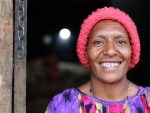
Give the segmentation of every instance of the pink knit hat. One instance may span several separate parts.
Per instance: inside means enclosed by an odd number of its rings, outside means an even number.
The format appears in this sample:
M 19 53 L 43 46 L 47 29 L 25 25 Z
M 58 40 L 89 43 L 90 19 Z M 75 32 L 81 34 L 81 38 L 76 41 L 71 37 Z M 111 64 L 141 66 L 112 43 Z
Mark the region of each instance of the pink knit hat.
M 85 53 L 86 55 L 86 46 L 89 35 L 90 32 L 94 25 L 98 22 L 105 19 L 112 20 L 116 21 L 123 25 L 126 29 L 128 33 L 130 38 L 130 42 L 132 47 L 132 56 L 129 68 L 131 69 L 132 68 L 138 63 L 140 55 L 140 42 L 137 29 L 135 24 L 131 18 L 124 12 L 116 8 L 112 7 L 103 7 L 105 8 L 98 9 L 90 15 L 84 20 L 82 25 L 80 31 L 77 43 L 77 52 L 80 62 L 87 68 L 89 68 L 89 64 L 87 59 L 86 58 Z

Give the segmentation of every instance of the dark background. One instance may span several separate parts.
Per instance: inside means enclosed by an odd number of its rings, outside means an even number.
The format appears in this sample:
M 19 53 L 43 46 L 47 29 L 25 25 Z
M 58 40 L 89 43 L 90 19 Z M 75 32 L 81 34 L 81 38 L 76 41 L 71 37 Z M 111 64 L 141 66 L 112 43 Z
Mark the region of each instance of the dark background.
M 129 79 L 139 85 L 146 86 L 150 86 L 149 71 L 150 55 L 149 50 L 150 44 L 150 33 L 149 29 L 150 23 L 150 19 L 149 15 L 150 9 L 148 0 L 41 0 L 28 0 L 28 12 L 27 49 L 27 110 L 28 113 L 43 113 L 49 101 L 53 95 L 59 92 L 68 87 L 72 87 L 77 86 L 89 79 L 87 76 L 79 76 L 82 74 L 80 69 L 80 74 L 77 76 L 66 69 L 71 66 L 75 68 L 71 70 L 77 70 L 77 67 L 80 66 L 76 53 L 76 43 L 80 28 L 80 26 L 83 21 L 87 16 L 89 14 L 93 11 L 104 6 L 112 6 L 117 7 L 126 12 L 130 15 L 135 22 L 138 29 L 141 42 L 141 56 L 140 61 L 136 67 L 130 71 L 128 75 Z M 60 42 L 58 37 L 58 33 L 60 29 L 65 27 L 70 29 L 72 33 L 71 39 L 66 42 Z M 43 42 L 43 37 L 47 34 L 51 36 L 51 43 L 45 45 Z M 50 77 L 51 75 L 46 73 L 52 73 L 55 69 L 56 71 L 54 72 L 57 76 L 61 75 L 61 77 Z M 83 67 L 84 75 L 88 74 Z M 68 71 L 61 70 L 60 71 L 60 67 L 64 67 L 61 69 L 65 69 Z M 66 63 L 69 64 L 71 65 L 66 65 Z M 53 70 L 50 72 L 51 68 Z M 64 88 L 62 85 L 63 82 Z

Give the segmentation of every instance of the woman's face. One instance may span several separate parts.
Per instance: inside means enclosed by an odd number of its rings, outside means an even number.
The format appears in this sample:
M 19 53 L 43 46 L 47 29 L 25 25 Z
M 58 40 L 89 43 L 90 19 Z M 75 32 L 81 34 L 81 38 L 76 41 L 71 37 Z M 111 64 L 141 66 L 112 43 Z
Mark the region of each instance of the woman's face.
M 96 80 L 100 80 L 104 82 L 111 83 L 122 79 L 125 78 L 127 73 L 131 58 L 132 52 L 128 34 L 124 27 L 119 23 L 115 21 L 109 20 L 104 20 L 99 22 L 98 22 L 91 31 L 90 34 L 87 46 L 87 51 L 86 56 L 89 62 L 92 72 L 92 78 L 93 76 Z

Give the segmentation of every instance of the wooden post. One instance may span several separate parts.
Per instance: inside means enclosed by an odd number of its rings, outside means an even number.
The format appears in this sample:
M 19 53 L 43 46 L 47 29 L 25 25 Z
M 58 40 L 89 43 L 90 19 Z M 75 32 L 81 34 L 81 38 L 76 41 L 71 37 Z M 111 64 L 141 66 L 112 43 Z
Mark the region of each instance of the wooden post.
M 14 52 L 14 100 L 13 113 L 26 113 L 26 41 L 27 37 L 26 33 L 27 21 L 27 0 L 15 0 L 15 33 Z
M 12 0 L 0 0 L 0 113 L 12 113 L 12 87 L 13 69 L 13 5 Z

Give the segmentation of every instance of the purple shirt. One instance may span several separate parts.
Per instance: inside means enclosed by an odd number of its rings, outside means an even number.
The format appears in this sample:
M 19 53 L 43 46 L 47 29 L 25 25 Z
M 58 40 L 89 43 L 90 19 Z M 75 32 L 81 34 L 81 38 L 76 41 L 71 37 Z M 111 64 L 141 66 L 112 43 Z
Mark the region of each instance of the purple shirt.
M 127 100 L 127 103 L 125 103 L 126 100 L 119 101 L 113 102 L 109 102 L 101 99 L 95 98 L 89 95 L 87 95 L 81 92 L 77 89 L 73 88 L 67 89 L 53 97 L 47 108 L 46 113 L 150 113 L 150 87 L 146 87 L 146 88 L 139 86 L 139 87 L 138 91 L 136 95 L 131 97 Z

